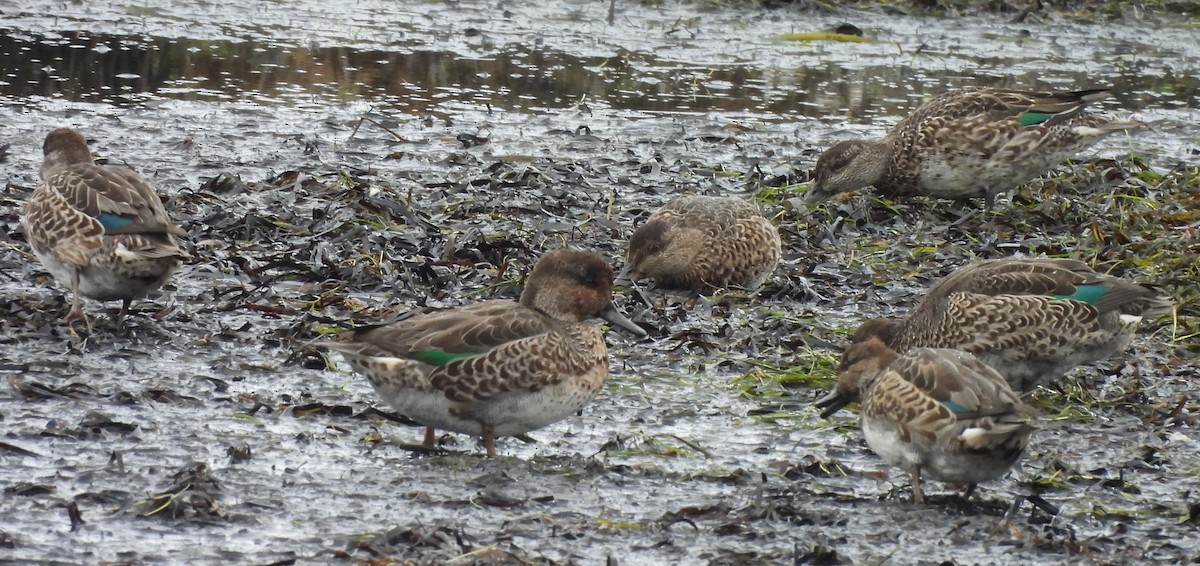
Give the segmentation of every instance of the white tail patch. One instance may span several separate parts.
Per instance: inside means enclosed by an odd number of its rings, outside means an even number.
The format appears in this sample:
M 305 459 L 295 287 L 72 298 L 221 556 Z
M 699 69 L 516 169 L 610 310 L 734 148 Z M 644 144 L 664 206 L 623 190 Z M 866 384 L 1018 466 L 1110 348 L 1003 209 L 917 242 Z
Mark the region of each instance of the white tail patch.
M 378 357 L 366 356 L 351 352 L 342 352 L 344 358 L 357 370 L 363 373 L 369 373 L 377 370 L 387 373 L 397 373 L 398 369 L 409 365 L 413 362 L 407 359 L 395 357 Z
M 959 440 L 971 447 L 979 447 L 985 444 L 983 440 L 989 430 L 977 427 L 972 427 L 964 430 L 959 436 Z
M 402 367 L 406 367 L 412 364 L 412 360 L 395 357 L 377 357 L 373 360 L 378 366 L 389 372 L 395 372 Z
M 1125 314 L 1121 314 L 1119 317 L 1120 322 L 1124 325 L 1128 325 L 1130 326 L 1139 324 L 1143 318 L 1141 316 Z
M 118 243 L 114 251 L 114 255 L 124 261 L 128 261 L 130 262 L 139 260 L 142 256 L 138 253 L 130 250 L 122 243 Z
M 1093 137 L 1102 136 L 1107 134 L 1112 130 L 1107 130 L 1085 126 L 1077 126 L 1071 129 L 1076 134 L 1082 137 Z

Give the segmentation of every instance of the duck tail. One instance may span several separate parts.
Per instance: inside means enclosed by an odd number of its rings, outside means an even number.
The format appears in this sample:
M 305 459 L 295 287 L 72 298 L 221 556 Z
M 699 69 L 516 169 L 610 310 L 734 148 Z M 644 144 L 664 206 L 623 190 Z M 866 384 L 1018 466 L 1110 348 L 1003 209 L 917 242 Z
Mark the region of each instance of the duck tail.
M 1066 94 L 1069 98 L 1074 99 L 1086 104 L 1109 98 L 1112 94 L 1111 90 L 1106 88 L 1100 88 L 1098 89 L 1090 89 L 1070 92 Z
M 1123 130 L 1149 128 L 1149 124 L 1138 120 L 1131 120 L 1129 121 L 1114 121 L 1096 125 L 1097 128 L 1107 132 Z
M 1171 313 L 1175 309 L 1175 304 L 1170 295 L 1161 288 L 1154 285 L 1144 284 L 1140 286 L 1147 290 L 1146 296 L 1142 299 L 1139 315 L 1146 319 L 1154 319 Z

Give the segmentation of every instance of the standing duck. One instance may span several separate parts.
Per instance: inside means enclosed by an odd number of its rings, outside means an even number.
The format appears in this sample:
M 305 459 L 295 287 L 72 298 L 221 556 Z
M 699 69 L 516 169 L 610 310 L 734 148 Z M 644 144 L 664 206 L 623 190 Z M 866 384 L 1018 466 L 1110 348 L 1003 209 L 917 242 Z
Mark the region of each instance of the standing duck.
M 895 126 L 882 140 L 853 140 L 839 142 L 824 152 L 815 165 L 812 184 L 805 201 L 817 202 L 838 194 L 873 186 L 879 193 L 891 197 L 924 195 L 959 200 L 983 196 L 989 210 L 996 194 L 1005 193 L 1040 175 L 1113 132 L 1144 126 L 1141 122 L 1115 122 L 1100 114 L 1085 112 L 1087 106 L 1112 94 L 1105 89 L 1064 92 L 1042 92 L 989 88 L 974 88 L 946 92 L 924 103 Z
M 1169 313 L 1173 307 L 1172 299 L 1155 286 L 1134 283 L 1094 271 L 1084 262 L 1068 259 L 1013 258 L 979 261 L 960 268 L 936 283 L 908 315 L 900 319 L 871 319 L 860 326 L 850 340 L 856 344 L 877 336 L 892 349 L 903 353 L 914 348 L 953 348 L 972 353 L 1006 377 L 1013 388 L 1022 392 L 1058 379 L 1072 367 L 1117 355 L 1128 347 L 1140 322 Z
M 776 228 L 765 218 L 754 204 L 738 198 L 709 196 L 682 196 L 674 199 L 652 214 L 648 220 L 634 231 L 628 246 L 626 263 L 621 279 L 628 277 L 636 280 L 650 276 L 661 287 L 691 289 L 704 293 L 730 287 L 739 287 L 752 290 L 761 286 L 777 267 L 781 254 L 781 241 Z
M 175 237 L 186 236 L 186 232 L 172 222 L 154 188 L 139 174 L 127 168 L 94 165 L 84 136 L 76 129 L 60 128 L 50 132 L 43 143 L 44 159 L 40 170 L 41 180 L 22 212 L 24 230 L 36 256 L 59 284 L 70 285 L 72 292 L 71 308 L 62 320 L 68 323 L 85 317 L 79 295 L 101 301 L 122 300 L 117 320 L 122 321 L 132 301 L 162 286 L 188 255 L 178 247 Z
M 905 470 L 911 477 L 914 502 L 923 503 L 923 496 L 920 481 L 922 477 L 968 485 L 967 498 L 979 483 L 1000 477 L 1016 464 L 1024 454 L 1033 430 L 1030 412 L 1000 374 L 970 354 L 959 350 L 922 348 L 899 354 L 875 337 L 849 347 L 843 355 L 836 392 L 817 402 L 825 418 L 851 402 L 860 402 L 860 426 L 871 450 L 888 462 Z
M 544 254 L 529 275 L 519 301 L 493 300 L 448 310 L 419 313 L 392 324 L 361 328 L 326 346 L 341 353 L 354 369 L 366 376 L 378 394 L 395 410 L 426 426 L 425 446 L 433 448 L 436 428 L 482 437 L 488 457 L 496 455 L 495 438 L 523 434 L 573 415 L 594 397 L 608 376 L 608 355 L 602 332 L 587 320 L 597 316 L 642 338 L 647 333 L 618 312 L 612 304 L 613 269 L 597 254 L 562 247 Z

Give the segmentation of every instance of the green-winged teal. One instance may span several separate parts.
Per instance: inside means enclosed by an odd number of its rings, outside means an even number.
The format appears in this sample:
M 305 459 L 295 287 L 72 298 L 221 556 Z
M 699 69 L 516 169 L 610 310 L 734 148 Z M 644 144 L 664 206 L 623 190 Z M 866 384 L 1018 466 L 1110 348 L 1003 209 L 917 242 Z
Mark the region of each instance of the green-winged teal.
M 1116 355 L 1128 347 L 1139 322 L 1171 312 L 1172 299 L 1154 286 L 1133 283 L 1094 271 L 1084 262 L 1067 259 L 1010 258 L 975 262 L 955 271 L 932 286 L 919 304 L 904 319 L 871 319 L 855 331 L 852 342 L 860 342 L 877 335 L 890 347 L 901 352 L 921 347 L 958 349 L 971 352 L 1006 377 L 1013 388 L 1023 392 L 1060 377 L 1072 367 Z
M 849 346 L 843 356 L 836 391 L 817 402 L 826 417 L 852 402 L 860 402 L 860 425 L 868 445 L 880 457 L 910 473 L 915 503 L 924 501 L 919 480 L 923 477 L 968 485 L 968 497 L 976 484 L 1002 476 L 1023 456 L 1035 427 L 1031 424 L 1031 413 L 1001 375 L 971 354 L 959 350 L 918 348 L 901 355 L 889 348 L 877 337 Z
M 435 428 L 482 437 L 488 456 L 494 456 L 496 437 L 517 435 L 549 425 L 577 412 L 596 395 L 608 375 L 608 354 L 602 332 L 587 320 L 598 317 L 642 337 L 647 333 L 618 312 L 612 304 L 613 271 L 605 260 L 595 253 L 563 248 L 545 253 L 527 279 L 519 301 L 493 300 L 454 309 L 420 313 L 392 324 L 361 328 L 347 334 L 344 340 L 325 345 L 340 352 L 355 370 L 365 375 L 379 395 L 395 410 L 426 426 L 425 445 L 432 448 Z
M 85 317 L 80 300 L 80 294 L 99 301 L 122 300 L 119 322 L 133 301 L 162 286 L 188 255 L 178 247 L 175 237 L 187 234 L 171 221 L 158 195 L 148 182 L 131 169 L 94 165 L 84 136 L 75 129 L 61 128 L 48 133 L 43 145 L 44 159 L 40 169 L 42 180 L 29 199 L 23 214 L 24 230 L 35 254 L 46 269 L 61 284 L 71 285 L 73 304 L 63 320 L 69 322 Z
M 776 229 L 761 213 L 755 205 L 739 198 L 707 196 L 684 196 L 675 198 L 651 215 L 648 220 L 634 231 L 628 246 L 626 263 L 621 278 L 639 279 L 649 277 L 662 287 L 692 289 L 706 293 L 722 288 L 739 287 L 751 290 L 760 287 L 776 268 L 781 254 L 780 238 Z
M 1111 95 L 1104 89 L 1057 93 L 987 88 L 949 91 L 928 101 L 897 124 L 882 140 L 840 141 L 822 154 L 814 167 L 812 184 L 805 200 L 813 203 L 835 195 L 872 186 L 880 193 L 888 197 L 924 195 L 958 200 L 984 196 L 989 210 L 996 194 L 1007 192 L 1040 175 L 1113 132 L 1145 125 L 1137 122 L 1115 122 L 1100 114 L 1084 112 L 1088 105 Z

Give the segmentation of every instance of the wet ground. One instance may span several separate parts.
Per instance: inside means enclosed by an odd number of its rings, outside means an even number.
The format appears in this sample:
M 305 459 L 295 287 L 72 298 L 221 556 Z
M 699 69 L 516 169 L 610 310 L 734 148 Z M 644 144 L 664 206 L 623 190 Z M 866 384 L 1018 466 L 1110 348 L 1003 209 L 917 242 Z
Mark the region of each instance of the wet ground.
M 669 3 L 595 2 L 513 3 L 290 2 L 285 4 L 94 2 L 53 5 L 19 0 L 0 8 L 0 153 L 7 186 L 0 195 L 0 375 L 0 561 L 78 563 L 315 563 L 393 559 L 429 563 L 1111 563 L 1200 561 L 1196 376 L 1200 211 L 1197 30 L 1183 22 L 1128 14 L 1121 20 L 1085 24 L 1060 14 L 993 14 L 947 20 L 853 11 L 837 14 Z M 504 438 L 493 461 L 467 436 L 445 435 L 439 454 L 412 450 L 421 429 L 378 404 L 367 382 L 307 345 L 313 338 L 415 308 L 518 295 L 521 279 L 542 250 L 566 244 L 602 251 L 619 267 L 626 238 L 647 213 L 682 191 L 757 198 L 782 230 L 786 260 L 761 293 L 711 297 L 621 288 L 617 302 L 652 334 L 642 341 L 611 331 L 612 374 L 605 389 L 580 415 L 531 434 L 537 443 Z M 909 308 L 931 282 L 968 260 L 1016 253 L 1074 256 L 1129 278 L 1163 284 L 1179 301 L 1177 316 L 1153 322 L 1127 355 L 1079 370 L 1060 388 L 1036 393 L 1045 415 L 1025 463 L 966 502 L 934 483 L 930 505 L 912 505 L 904 478 L 868 453 L 851 414 L 821 420 L 808 404 L 827 387 L 838 349 L 862 318 Z M 797 203 L 816 154 L 835 140 L 880 133 L 929 94 L 968 84 L 1058 88 L 1114 87 L 1108 110 L 1150 123 L 1147 133 L 1110 139 L 1061 170 L 1001 201 L 991 225 L 946 202 L 884 202 L 863 193 L 813 208 Z M 71 334 L 56 320 L 66 308 L 62 291 L 32 259 L 19 228 L 19 208 L 37 179 L 42 137 L 61 124 L 82 128 L 99 156 L 135 167 L 160 188 L 194 255 L 162 296 L 138 305 L 125 334 L 107 324 L 114 306 L 87 305 L 98 326 L 91 335 Z M 878 42 L 786 42 L 771 36 L 827 29 L 850 20 Z

